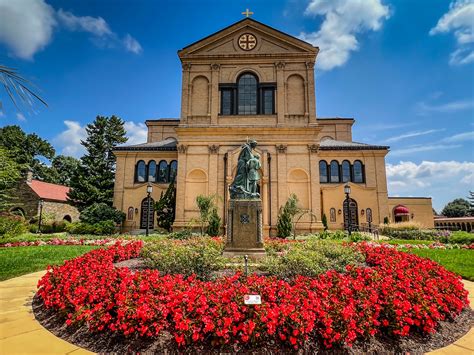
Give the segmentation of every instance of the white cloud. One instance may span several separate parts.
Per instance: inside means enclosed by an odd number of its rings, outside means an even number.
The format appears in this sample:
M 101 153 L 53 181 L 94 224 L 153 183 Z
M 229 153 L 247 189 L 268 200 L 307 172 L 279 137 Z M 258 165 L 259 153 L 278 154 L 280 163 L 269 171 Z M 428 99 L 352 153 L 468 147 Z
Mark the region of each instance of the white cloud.
M 416 107 L 416 110 L 419 115 L 424 115 L 432 113 L 449 113 L 466 110 L 474 108 L 474 100 L 470 99 L 464 100 L 459 100 L 441 104 L 434 104 L 428 103 L 423 101 L 418 103 Z
M 393 137 L 386 139 L 386 142 L 395 142 L 403 139 L 421 136 L 424 135 L 431 134 L 437 132 L 444 131 L 444 129 L 432 129 L 430 130 L 415 132 L 408 133 Z
M 63 25 L 68 29 L 72 31 L 79 31 L 88 32 L 97 36 L 106 36 L 114 34 L 110 29 L 108 24 L 102 17 L 80 16 L 74 16 L 71 12 L 63 11 L 61 8 L 57 13 L 58 18 Z
M 389 17 L 389 7 L 382 4 L 382 0 L 311 0 L 305 11 L 305 15 L 316 16 L 324 16 L 323 22 L 319 31 L 310 33 L 301 33 L 300 38 L 316 46 L 320 47 L 321 52 L 318 58 L 318 68 L 325 70 L 330 70 L 336 67 L 341 66 L 348 61 L 351 52 L 359 49 L 359 43 L 355 35 L 368 31 L 376 31 L 380 29 L 383 21 Z
M 458 197 L 464 197 L 474 185 L 474 162 L 444 161 L 435 162 L 431 161 L 423 161 L 419 164 L 409 161 L 401 161 L 397 164 L 387 164 L 386 168 L 389 191 L 389 195 L 414 196 L 433 196 L 433 201 L 435 209 L 440 209 L 449 201 Z
M 474 0 L 457 0 L 452 2 L 449 7 L 449 11 L 441 17 L 435 27 L 430 30 L 430 35 L 443 34 L 453 32 L 457 43 L 457 49 L 450 55 L 450 64 L 455 65 L 460 65 L 474 62 Z
M 23 122 L 27 121 L 26 120 L 26 116 L 25 118 L 24 114 L 20 113 L 16 113 L 16 117 L 18 121 Z
M 87 136 L 86 132 L 85 127 L 81 126 L 79 122 L 67 120 L 63 122 L 66 125 L 67 129 L 62 132 L 53 139 L 53 143 L 58 146 L 61 150 L 62 155 L 72 156 L 78 158 L 84 154 L 85 150 L 81 144 L 81 140 L 85 140 Z
M 0 42 L 7 46 L 10 54 L 16 57 L 29 60 L 32 59 L 34 54 L 41 50 L 50 42 L 56 22 L 54 14 L 54 9 L 43 0 L 18 0 L 14 1 L 8 0 L 0 0 Z
M 441 150 L 460 148 L 461 146 L 462 145 L 437 144 L 434 144 L 430 145 L 415 145 L 407 148 L 399 149 L 394 150 L 390 152 L 390 156 L 400 156 L 414 154 L 414 153 L 430 151 Z
M 82 156 L 85 152 L 85 148 L 81 144 L 81 140 L 85 140 L 87 137 L 85 126 L 81 126 L 80 122 L 67 120 L 63 122 L 67 128 L 53 139 L 53 143 L 58 147 L 61 152 L 61 154 L 71 156 L 78 158 Z M 128 140 L 125 145 L 130 145 L 144 143 L 147 141 L 147 126 L 143 123 L 136 123 L 132 121 L 128 121 L 124 123 L 124 127 L 127 133 Z
M 1 118 L 5 117 L 5 113 L 4 112 L 0 110 L 0 118 Z
M 136 144 L 145 143 L 147 140 L 147 133 L 148 131 L 146 125 L 143 123 L 136 123 L 132 121 L 127 121 L 124 125 L 128 139 L 128 140 L 125 145 L 132 145 Z
M 129 34 L 128 34 L 124 37 L 123 41 L 125 48 L 128 51 L 136 54 L 140 54 L 143 50 L 139 42 Z
M 471 132 L 467 132 L 454 135 L 453 136 L 444 138 L 442 141 L 445 142 L 449 143 L 466 141 L 470 141 L 474 140 L 474 131 L 469 131 Z
M 0 44 L 4 43 L 9 50 L 9 54 L 19 58 L 31 60 L 35 54 L 46 47 L 52 40 L 54 29 L 62 29 L 89 33 L 92 37 L 93 43 L 103 48 L 120 48 L 136 54 L 142 53 L 142 48 L 138 41 L 128 34 L 123 39 L 112 31 L 107 22 L 101 17 L 77 16 L 70 12 L 61 9 L 57 11 L 43 0 L 0 0 Z

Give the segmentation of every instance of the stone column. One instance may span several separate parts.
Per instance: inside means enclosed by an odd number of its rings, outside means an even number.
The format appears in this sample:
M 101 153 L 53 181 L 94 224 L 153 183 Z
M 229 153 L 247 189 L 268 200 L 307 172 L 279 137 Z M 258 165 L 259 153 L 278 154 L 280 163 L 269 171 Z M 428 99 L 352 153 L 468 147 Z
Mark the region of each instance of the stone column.
M 286 145 L 281 144 L 276 146 L 277 154 L 277 179 L 278 187 L 277 212 L 281 205 L 285 204 L 288 197 L 287 184 L 287 154 L 286 156 L 287 149 Z
M 179 144 L 177 148 L 178 152 L 178 168 L 176 190 L 176 211 L 175 220 L 173 224 L 173 230 L 182 228 L 186 226 L 185 215 L 185 187 L 187 171 L 187 152 L 188 146 L 183 144 Z
M 317 153 L 318 151 L 319 145 L 315 144 L 308 144 L 308 149 L 310 169 L 309 168 L 310 173 L 311 199 L 311 208 L 316 217 L 318 221 L 311 223 L 311 231 L 315 230 L 319 230 L 323 229 L 322 220 L 321 195 L 320 188 L 319 161 Z
M 285 118 L 285 109 L 286 87 L 284 75 L 285 62 L 279 62 L 275 63 L 277 83 L 277 125 L 283 125 Z
M 191 83 L 190 82 L 190 74 L 191 64 L 189 63 L 183 63 L 182 66 L 182 98 L 181 103 L 182 101 L 181 114 L 181 118 L 186 124 L 187 122 L 187 117 L 189 114 L 188 110 L 189 110 L 190 87 Z
M 209 98 L 210 96 L 210 107 L 211 125 L 218 125 L 219 103 L 219 82 L 220 64 L 212 64 L 211 67 L 212 72 L 211 73 L 211 80 Z

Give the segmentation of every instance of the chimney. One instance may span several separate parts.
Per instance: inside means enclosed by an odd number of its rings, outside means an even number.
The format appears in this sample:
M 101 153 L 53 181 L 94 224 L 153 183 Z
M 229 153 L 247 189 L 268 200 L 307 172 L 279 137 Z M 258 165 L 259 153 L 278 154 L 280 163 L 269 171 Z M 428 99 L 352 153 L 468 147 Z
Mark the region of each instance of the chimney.
M 27 172 L 26 182 L 29 184 L 31 184 L 33 176 L 33 173 L 31 169 L 30 168 Z

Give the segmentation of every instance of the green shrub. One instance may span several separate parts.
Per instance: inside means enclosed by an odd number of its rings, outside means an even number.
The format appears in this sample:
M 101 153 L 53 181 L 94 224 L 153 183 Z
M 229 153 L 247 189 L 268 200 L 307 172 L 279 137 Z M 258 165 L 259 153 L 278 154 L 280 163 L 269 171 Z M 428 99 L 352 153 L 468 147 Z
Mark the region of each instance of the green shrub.
M 209 217 L 208 225 L 207 230 L 207 234 L 210 236 L 219 236 L 220 234 L 221 223 L 221 219 L 219 215 L 218 216 L 217 208 L 213 208 L 213 209 Z
M 67 226 L 69 223 L 65 221 L 54 221 L 52 222 L 42 223 L 41 226 L 41 233 L 48 234 L 57 233 L 61 233 L 66 231 Z M 32 233 L 37 233 L 38 231 L 38 225 L 37 223 L 35 224 L 30 224 L 29 227 L 29 231 Z
M 147 265 L 152 268 L 158 269 L 161 273 L 168 274 L 181 274 L 187 277 L 194 274 L 201 280 L 207 280 L 211 278 L 213 272 L 223 268 L 225 259 L 221 256 L 222 252 L 222 244 L 208 237 L 192 238 L 184 242 L 165 239 L 146 244 L 142 251 L 142 255 L 145 259 Z
M 284 206 L 280 207 L 280 210 L 278 215 L 277 224 L 277 237 L 285 239 L 291 236 L 293 229 L 293 218 L 300 210 L 297 205 L 299 200 L 295 194 L 291 194 Z
M 111 207 L 104 203 L 95 203 L 90 206 L 84 209 L 81 213 L 79 218 L 81 222 L 91 224 L 96 224 L 105 221 L 112 221 L 118 224 L 122 223 L 125 218 L 125 213 L 116 209 L 117 208 Z
M 361 232 L 352 232 L 350 236 L 348 237 L 349 241 L 354 242 L 366 241 L 370 241 L 371 239 L 368 235 L 360 233 Z
M 451 243 L 460 244 L 470 244 L 474 243 L 474 234 L 472 233 L 467 232 L 463 231 L 457 231 L 452 233 L 450 237 L 448 237 L 447 242 Z
M 111 235 L 115 233 L 115 221 L 101 221 L 101 222 L 93 224 L 78 222 L 71 223 L 66 226 L 66 231 L 71 234 L 85 235 L 89 234 L 98 235 Z
M 193 236 L 193 234 L 191 230 L 189 229 L 183 229 L 178 231 L 170 233 L 167 237 L 170 239 L 182 240 L 186 240 L 192 238 Z
M 327 231 L 328 230 L 328 226 L 327 217 L 325 214 L 323 214 L 322 219 L 322 223 L 324 227 L 324 231 Z
M 17 236 L 26 232 L 27 228 L 24 219 L 20 216 L 4 212 L 5 213 L 0 213 L 0 238 L 8 238 Z
M 263 269 L 270 274 L 286 279 L 290 279 L 300 275 L 313 277 L 329 270 L 335 270 L 339 272 L 344 272 L 347 265 L 358 265 L 363 263 L 364 259 L 362 254 L 349 247 L 337 244 L 316 240 L 307 240 L 306 242 L 292 244 L 290 248 L 281 256 L 269 256 L 264 259 L 263 264 Z

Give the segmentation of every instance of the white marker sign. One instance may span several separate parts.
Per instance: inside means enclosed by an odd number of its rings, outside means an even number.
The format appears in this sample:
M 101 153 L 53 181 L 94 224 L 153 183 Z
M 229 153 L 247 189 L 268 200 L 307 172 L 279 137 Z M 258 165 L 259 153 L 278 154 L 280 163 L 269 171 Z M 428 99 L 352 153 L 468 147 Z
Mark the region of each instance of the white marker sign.
M 245 295 L 244 298 L 244 303 L 247 305 L 254 305 L 261 304 L 261 296 L 259 295 Z

